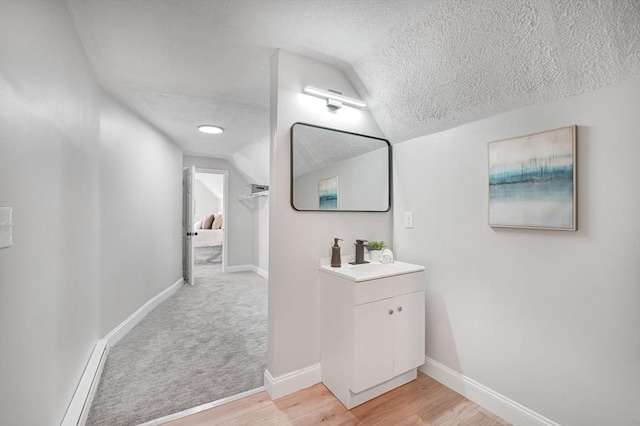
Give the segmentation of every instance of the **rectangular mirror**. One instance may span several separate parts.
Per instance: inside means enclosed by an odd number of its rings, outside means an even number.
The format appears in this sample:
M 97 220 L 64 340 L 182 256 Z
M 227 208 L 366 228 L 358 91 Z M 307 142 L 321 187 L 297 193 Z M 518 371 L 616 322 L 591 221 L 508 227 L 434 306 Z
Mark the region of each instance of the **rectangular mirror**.
M 336 211 L 385 212 L 390 210 L 391 202 L 391 145 L 387 140 L 379 138 L 302 123 L 294 123 L 291 129 L 291 204 L 294 209 L 300 211 Z

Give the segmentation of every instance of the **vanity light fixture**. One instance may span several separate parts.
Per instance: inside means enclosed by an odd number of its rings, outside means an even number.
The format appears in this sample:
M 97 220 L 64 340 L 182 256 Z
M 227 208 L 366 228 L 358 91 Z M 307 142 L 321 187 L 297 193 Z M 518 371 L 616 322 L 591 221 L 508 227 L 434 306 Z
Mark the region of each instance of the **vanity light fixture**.
M 303 88 L 304 93 L 326 99 L 327 101 L 327 107 L 334 109 L 339 109 L 344 104 L 359 108 L 364 108 L 368 105 L 363 101 L 345 96 L 340 92 L 333 90 L 325 90 L 319 89 L 311 86 L 307 86 Z
M 223 133 L 224 129 L 218 126 L 212 125 L 206 124 L 208 125 L 202 125 L 198 126 L 198 130 L 203 133 L 210 134 L 218 134 Z

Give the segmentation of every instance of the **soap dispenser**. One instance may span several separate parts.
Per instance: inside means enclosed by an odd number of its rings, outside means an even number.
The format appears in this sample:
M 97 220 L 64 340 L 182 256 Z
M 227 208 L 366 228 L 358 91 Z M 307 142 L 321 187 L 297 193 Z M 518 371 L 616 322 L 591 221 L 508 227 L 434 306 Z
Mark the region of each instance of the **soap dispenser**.
M 338 243 L 338 241 L 342 241 L 342 239 L 336 238 L 334 238 L 334 245 L 332 246 L 331 267 L 341 267 L 341 249 Z

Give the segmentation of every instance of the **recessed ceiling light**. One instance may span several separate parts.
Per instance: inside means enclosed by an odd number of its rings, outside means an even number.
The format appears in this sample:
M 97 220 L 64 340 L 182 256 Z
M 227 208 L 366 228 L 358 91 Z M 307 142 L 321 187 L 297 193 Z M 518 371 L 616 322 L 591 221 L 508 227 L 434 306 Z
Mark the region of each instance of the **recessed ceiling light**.
M 212 125 L 200 125 L 199 127 L 198 125 L 198 130 L 203 133 L 210 134 L 218 134 L 223 133 L 224 129 L 218 126 Z

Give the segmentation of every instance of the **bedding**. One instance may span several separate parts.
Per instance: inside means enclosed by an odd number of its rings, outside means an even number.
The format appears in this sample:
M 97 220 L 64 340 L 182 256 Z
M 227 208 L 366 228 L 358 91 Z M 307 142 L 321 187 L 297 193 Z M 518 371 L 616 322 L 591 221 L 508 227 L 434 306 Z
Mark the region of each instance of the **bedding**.
M 222 214 L 219 214 L 215 219 L 212 224 L 211 229 L 213 229 L 217 230 L 222 228 L 223 218 Z
M 202 226 L 202 229 L 211 229 L 212 227 L 212 225 L 215 219 L 215 216 L 212 214 L 205 218 L 203 218 L 201 226 Z
M 222 244 L 217 246 L 203 247 L 194 247 L 194 264 L 198 265 L 199 264 L 218 263 L 222 262 Z
M 198 229 L 195 231 L 198 235 L 193 236 L 193 244 L 194 248 L 199 247 L 206 247 L 221 246 L 223 241 L 223 229 Z
M 194 261 L 195 264 L 218 263 L 222 261 L 222 248 L 224 232 L 221 228 L 222 224 L 222 214 L 215 216 L 212 214 L 204 217 L 194 225 L 194 235 L 192 238 Z

